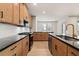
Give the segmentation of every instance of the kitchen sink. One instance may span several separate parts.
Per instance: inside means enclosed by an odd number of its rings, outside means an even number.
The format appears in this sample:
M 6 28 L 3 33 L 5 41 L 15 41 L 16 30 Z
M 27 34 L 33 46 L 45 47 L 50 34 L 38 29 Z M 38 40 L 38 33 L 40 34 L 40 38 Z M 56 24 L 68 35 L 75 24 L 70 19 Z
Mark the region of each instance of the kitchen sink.
M 71 37 L 63 35 L 56 35 L 59 37 L 65 40 L 72 41 L 77 41 Z

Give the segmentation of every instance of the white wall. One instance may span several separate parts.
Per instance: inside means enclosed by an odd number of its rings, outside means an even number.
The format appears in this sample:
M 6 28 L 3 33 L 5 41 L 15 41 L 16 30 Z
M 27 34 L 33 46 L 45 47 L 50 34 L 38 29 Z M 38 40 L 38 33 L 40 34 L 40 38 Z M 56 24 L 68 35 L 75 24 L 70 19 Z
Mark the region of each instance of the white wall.
M 31 32 L 36 32 L 36 17 L 32 17 L 32 27 Z
M 12 26 L 13 25 L 4 24 L 0 23 L 0 38 L 4 38 L 10 36 L 17 35 L 19 33 L 28 31 L 25 29 L 27 28 L 22 27 Z
M 65 21 L 69 18 L 67 17 L 62 17 L 58 19 L 57 24 L 57 34 L 63 34 L 62 31 L 62 24 L 65 24 Z

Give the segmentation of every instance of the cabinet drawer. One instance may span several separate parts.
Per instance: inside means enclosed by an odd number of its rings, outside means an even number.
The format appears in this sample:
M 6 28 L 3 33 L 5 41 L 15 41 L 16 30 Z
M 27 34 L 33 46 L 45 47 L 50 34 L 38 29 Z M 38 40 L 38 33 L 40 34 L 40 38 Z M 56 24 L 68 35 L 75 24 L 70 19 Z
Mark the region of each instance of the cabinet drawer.
M 79 56 L 79 51 L 69 46 L 68 47 L 68 56 Z
M 15 44 L 11 46 L 0 52 L 0 56 L 11 56 L 15 54 L 16 54 L 14 50 L 16 49 L 17 45 Z
M 17 48 L 16 46 L 15 51 L 15 52 L 17 56 L 22 56 L 22 40 L 16 43 Z

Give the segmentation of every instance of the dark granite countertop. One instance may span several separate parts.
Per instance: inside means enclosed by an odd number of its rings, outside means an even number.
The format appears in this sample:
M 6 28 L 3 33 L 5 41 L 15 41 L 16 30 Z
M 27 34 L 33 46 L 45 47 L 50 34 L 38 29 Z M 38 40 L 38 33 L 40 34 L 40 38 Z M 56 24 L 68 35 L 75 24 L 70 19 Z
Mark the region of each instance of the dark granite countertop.
M 51 36 L 55 37 L 67 44 L 77 49 L 78 51 L 79 49 L 79 40 L 73 39 L 75 38 L 72 38 L 68 37 L 70 38 L 59 35 L 57 35 L 50 33 L 48 34 L 53 35 Z
M 19 41 L 23 38 L 27 36 L 28 35 L 14 35 L 12 36 L 7 37 L 3 38 L 0 38 L 0 51 L 1 51 L 15 43 Z

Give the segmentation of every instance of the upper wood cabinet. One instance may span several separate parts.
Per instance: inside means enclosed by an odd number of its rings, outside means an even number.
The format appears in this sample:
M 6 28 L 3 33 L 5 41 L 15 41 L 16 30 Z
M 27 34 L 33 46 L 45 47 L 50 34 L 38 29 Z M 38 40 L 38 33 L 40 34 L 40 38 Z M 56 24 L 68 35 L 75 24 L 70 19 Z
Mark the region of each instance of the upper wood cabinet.
M 0 3 L 0 22 L 3 22 L 12 23 L 13 17 L 12 18 L 13 14 L 11 13 L 13 13 L 13 9 L 12 8 L 13 5 L 9 3 L 10 4 L 4 3 Z
M 32 27 L 32 18 L 28 10 L 27 4 L 20 4 L 20 23 L 21 23 L 25 20 L 29 22 L 29 26 Z
M 24 8 L 23 4 L 20 4 L 20 22 L 21 24 L 24 20 Z
M 20 23 L 20 4 L 16 3 L 18 4 L 13 4 L 13 24 L 15 24 L 19 25 Z
M 12 3 L 14 4 L 10 3 L 0 3 L 0 22 L 8 23 L 13 24 L 19 25 L 23 25 L 23 21 L 25 20 L 29 22 L 30 27 L 32 27 L 32 24 L 31 26 L 32 22 L 32 18 L 30 14 L 29 13 L 27 5 L 22 3 Z

